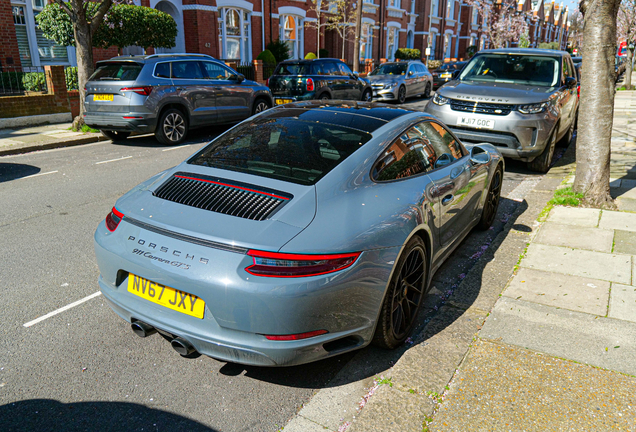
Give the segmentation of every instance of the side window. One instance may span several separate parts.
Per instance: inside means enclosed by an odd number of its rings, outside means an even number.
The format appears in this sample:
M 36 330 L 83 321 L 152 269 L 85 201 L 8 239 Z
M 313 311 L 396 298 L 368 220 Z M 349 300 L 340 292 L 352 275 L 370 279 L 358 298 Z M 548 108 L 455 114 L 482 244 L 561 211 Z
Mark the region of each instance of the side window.
M 352 75 L 353 74 L 349 67 L 346 64 L 342 63 L 338 63 L 338 67 L 341 75 L 348 76 Z
M 155 66 L 155 70 L 154 74 L 156 77 L 165 78 L 170 78 L 170 63 L 166 62 L 164 63 L 159 63 Z
M 225 80 L 229 79 L 232 75 L 229 70 L 218 64 L 211 62 L 202 62 L 206 78 L 218 80 Z
M 462 148 L 449 131 L 439 124 L 434 122 L 427 121 L 416 125 L 415 128 L 423 137 L 429 158 L 429 163 L 436 169 L 449 164 L 463 157 L 463 153 Z
M 314 75 L 325 75 L 326 73 L 323 69 L 323 64 L 321 63 L 313 63 L 311 69 L 311 73 Z
M 178 61 L 172 63 L 172 77 L 176 79 L 202 79 L 203 75 L 198 61 Z
M 386 181 L 404 178 L 427 172 L 433 169 L 432 160 L 434 163 L 434 154 L 431 150 L 427 148 L 425 140 L 421 133 L 416 127 L 412 127 L 401 135 L 394 143 L 389 146 L 375 164 L 372 174 L 373 179 L 377 181 Z
M 340 75 L 340 73 L 337 67 L 336 63 L 330 62 L 325 62 L 321 65 L 323 65 L 323 70 L 325 75 Z

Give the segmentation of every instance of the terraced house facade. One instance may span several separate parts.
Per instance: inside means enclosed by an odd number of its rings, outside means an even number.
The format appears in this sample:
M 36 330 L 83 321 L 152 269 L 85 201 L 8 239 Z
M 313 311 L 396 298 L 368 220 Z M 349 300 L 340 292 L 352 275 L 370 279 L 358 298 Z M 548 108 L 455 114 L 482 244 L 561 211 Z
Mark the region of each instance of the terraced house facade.
M 218 58 L 246 62 L 253 60 L 271 40 L 281 39 L 287 43 L 292 57 L 299 58 L 317 50 L 316 12 L 313 0 L 135 0 L 136 4 L 158 9 L 171 15 L 177 23 L 178 34 L 174 48 L 157 52 L 187 52 L 208 54 Z M 485 23 L 476 9 L 460 0 L 363 0 L 362 31 L 360 45 L 361 60 L 393 59 L 398 48 L 418 48 L 424 57 L 426 47 L 430 48 L 429 59 L 465 58 L 468 46 L 489 47 L 487 16 Z M 35 18 L 45 5 L 47 0 L 0 0 L 0 35 L 4 43 L 0 46 L 0 67 L 27 67 L 54 64 L 75 65 L 75 51 L 73 47 L 61 47 L 43 37 L 35 22 Z M 528 23 L 531 46 L 536 46 L 541 42 L 559 42 L 563 50 L 566 45 L 568 30 L 568 10 L 561 5 L 540 0 L 518 0 L 517 13 L 524 15 Z M 348 32 L 344 41 L 336 30 L 325 30 L 320 36 L 320 47 L 328 50 L 331 57 L 349 59 L 353 58 L 353 31 Z M 95 51 L 95 61 L 117 55 L 115 48 Z M 329 0 L 322 0 L 322 21 L 326 20 L 331 6 Z M 142 53 L 139 47 L 130 47 L 124 50 L 124 55 Z M 495 9 L 502 0 L 493 0 Z M 351 30 L 352 24 L 343 24 Z M 352 9 L 356 3 L 350 2 Z

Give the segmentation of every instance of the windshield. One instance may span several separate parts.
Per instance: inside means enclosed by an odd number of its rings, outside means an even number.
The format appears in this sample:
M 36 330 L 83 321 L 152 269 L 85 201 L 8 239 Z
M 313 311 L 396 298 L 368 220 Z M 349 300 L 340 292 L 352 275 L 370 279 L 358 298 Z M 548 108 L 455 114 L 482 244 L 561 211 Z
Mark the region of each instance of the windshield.
M 330 124 L 304 121 L 292 118 L 261 118 L 244 124 L 219 137 L 187 163 L 242 172 L 291 182 L 304 185 L 313 185 L 371 138 L 371 134 L 358 130 Z
M 383 64 L 377 68 L 372 71 L 369 75 L 405 75 L 408 65 L 406 64 Z
M 559 85 L 559 62 L 557 58 L 545 56 L 526 55 L 484 54 L 472 58 L 459 77 L 460 81 L 473 81 L 503 83 L 522 84 L 553 87 Z
M 89 79 L 88 81 L 104 80 L 133 81 L 137 78 L 142 68 L 142 65 L 130 62 L 121 62 L 115 63 L 100 64 L 97 69 Z
M 285 64 L 280 64 L 276 70 L 274 74 L 277 75 L 310 75 L 310 64 L 306 63 L 287 63 Z
M 456 70 L 461 68 L 466 63 L 461 64 L 455 63 L 451 63 L 447 64 L 444 64 L 437 69 L 441 71 L 452 70 Z

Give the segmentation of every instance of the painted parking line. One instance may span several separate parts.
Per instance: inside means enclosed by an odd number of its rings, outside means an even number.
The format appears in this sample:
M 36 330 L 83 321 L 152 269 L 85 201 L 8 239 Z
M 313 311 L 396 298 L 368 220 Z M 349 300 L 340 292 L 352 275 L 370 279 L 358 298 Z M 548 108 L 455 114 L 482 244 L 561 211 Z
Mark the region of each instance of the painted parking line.
M 101 295 L 101 291 L 92 294 L 84 298 L 65 306 L 24 324 L 22 325 L 27 328 L 31 326 L 67 310 L 79 305 L 85 302 Z
M 132 156 L 125 156 L 127 157 L 123 157 L 109 160 L 97 162 L 94 164 L 103 164 L 112 162 L 119 161 L 127 159 L 132 158 Z
M 51 174 L 58 173 L 58 170 L 53 171 L 44 173 L 40 173 L 27 176 L 21 178 L 24 179 L 36 177 L 47 175 Z
M 164 149 L 163 148 L 162 152 L 170 151 L 182 148 L 189 147 L 190 147 L 195 144 L 187 144 L 189 145 L 184 145 L 170 148 Z

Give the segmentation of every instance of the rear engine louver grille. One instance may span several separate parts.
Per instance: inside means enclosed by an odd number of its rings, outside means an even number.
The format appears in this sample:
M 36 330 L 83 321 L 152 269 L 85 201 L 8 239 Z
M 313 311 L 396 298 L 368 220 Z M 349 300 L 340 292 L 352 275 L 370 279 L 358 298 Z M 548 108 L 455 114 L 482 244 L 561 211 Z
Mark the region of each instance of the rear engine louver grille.
M 253 220 L 265 220 L 293 197 L 288 194 L 251 185 L 218 178 L 179 172 L 157 189 L 154 193 L 156 197 L 198 208 Z

